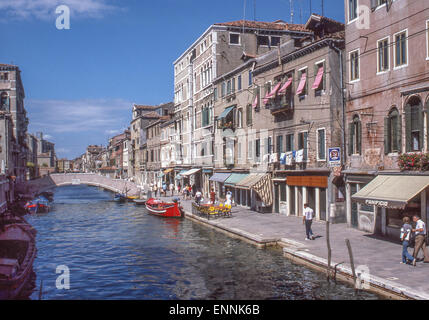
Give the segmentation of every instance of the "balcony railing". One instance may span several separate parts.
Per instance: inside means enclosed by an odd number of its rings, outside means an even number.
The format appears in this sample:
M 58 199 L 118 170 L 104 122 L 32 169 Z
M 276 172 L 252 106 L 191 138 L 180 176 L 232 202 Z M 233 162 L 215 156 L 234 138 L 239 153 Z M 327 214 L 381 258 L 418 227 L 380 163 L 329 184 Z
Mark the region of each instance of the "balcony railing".
M 272 112 L 270 113 L 274 115 L 278 113 L 288 112 L 293 110 L 293 98 L 291 94 L 286 94 L 288 95 L 282 95 L 278 96 L 270 101 L 267 105 L 268 109 Z

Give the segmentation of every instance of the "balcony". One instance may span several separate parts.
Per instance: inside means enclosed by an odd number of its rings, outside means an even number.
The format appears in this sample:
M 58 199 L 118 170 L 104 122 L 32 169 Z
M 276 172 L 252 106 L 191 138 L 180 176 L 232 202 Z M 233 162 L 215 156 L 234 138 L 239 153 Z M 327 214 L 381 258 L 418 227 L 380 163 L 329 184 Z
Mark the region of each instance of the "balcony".
M 281 95 L 277 96 L 273 99 L 267 104 L 267 107 L 270 111 L 272 115 L 276 115 L 280 113 L 285 113 L 292 112 L 293 110 L 293 98 L 291 94 L 287 94 L 285 95 Z

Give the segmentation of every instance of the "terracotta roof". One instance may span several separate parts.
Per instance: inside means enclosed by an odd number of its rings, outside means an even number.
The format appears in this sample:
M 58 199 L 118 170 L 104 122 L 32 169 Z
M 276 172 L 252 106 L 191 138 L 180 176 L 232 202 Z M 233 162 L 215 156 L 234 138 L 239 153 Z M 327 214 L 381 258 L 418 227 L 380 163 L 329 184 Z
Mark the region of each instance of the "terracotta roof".
M 309 32 L 309 30 L 305 28 L 305 26 L 301 24 L 295 24 L 285 23 L 284 21 L 278 20 L 275 22 L 250 21 L 250 20 L 240 20 L 236 21 L 220 23 L 215 23 L 215 25 L 227 26 L 236 27 L 242 27 L 260 29 L 267 29 L 283 31 L 294 31 Z
M 155 110 L 159 108 L 159 106 L 142 105 L 141 105 L 135 105 L 135 108 L 141 110 Z
M 142 117 L 151 118 L 160 118 L 161 116 L 156 112 L 154 111 L 150 111 L 152 112 L 147 112 L 142 115 Z

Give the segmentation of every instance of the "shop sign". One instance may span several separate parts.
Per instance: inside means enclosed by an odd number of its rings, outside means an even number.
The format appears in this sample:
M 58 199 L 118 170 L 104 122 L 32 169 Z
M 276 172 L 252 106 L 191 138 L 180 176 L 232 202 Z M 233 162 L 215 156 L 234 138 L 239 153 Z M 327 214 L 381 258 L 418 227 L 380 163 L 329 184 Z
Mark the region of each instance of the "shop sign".
M 387 208 L 389 203 L 387 202 L 389 201 L 373 200 L 367 199 L 366 201 L 365 199 L 365 204 L 368 205 L 375 205 L 375 206 Z

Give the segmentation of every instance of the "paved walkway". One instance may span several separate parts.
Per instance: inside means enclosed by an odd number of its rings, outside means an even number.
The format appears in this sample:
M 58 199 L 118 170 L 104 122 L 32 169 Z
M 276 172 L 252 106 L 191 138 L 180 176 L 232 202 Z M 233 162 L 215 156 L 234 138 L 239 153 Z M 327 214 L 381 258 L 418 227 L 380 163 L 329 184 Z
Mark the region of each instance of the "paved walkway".
M 429 265 L 419 261 L 416 267 L 401 264 L 401 252 L 402 248 L 399 242 L 395 243 L 352 228 L 348 228 L 346 224 L 330 224 L 330 234 L 332 258 L 332 265 L 344 262 L 341 266 L 350 271 L 349 257 L 345 239 L 349 239 L 351 243 L 355 266 L 364 265 L 368 266 L 373 283 L 389 289 L 393 289 L 397 292 L 401 292 L 410 297 L 424 299 L 429 299 Z M 232 218 L 204 219 L 204 221 L 214 226 L 228 231 L 262 244 L 273 242 L 289 244 L 289 248 L 283 249 L 289 253 L 316 261 L 327 259 L 326 228 L 326 223 L 321 221 L 314 221 L 312 229 L 316 237 L 315 241 L 305 241 L 305 228 L 302 222 L 302 217 L 288 216 L 273 213 L 267 214 L 262 214 L 240 207 L 232 207 Z M 188 216 L 193 217 L 191 201 L 181 201 Z M 413 253 L 410 247 L 408 252 Z

